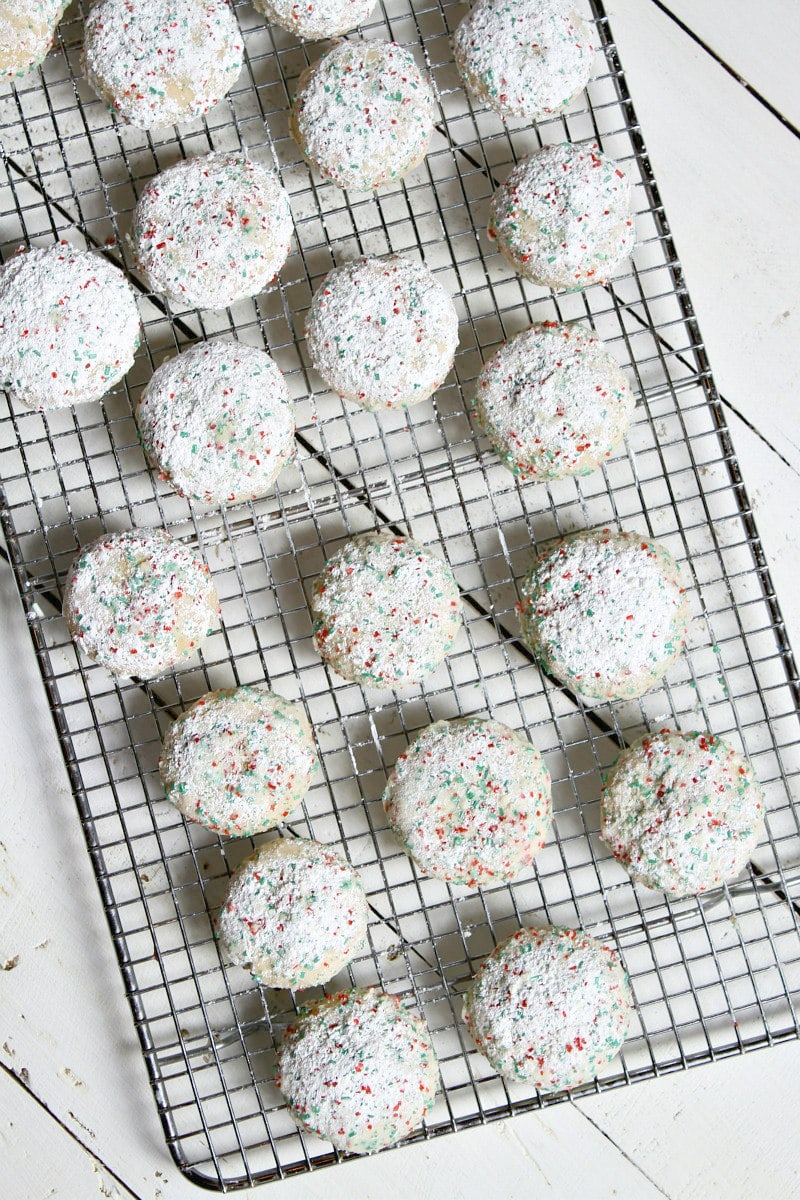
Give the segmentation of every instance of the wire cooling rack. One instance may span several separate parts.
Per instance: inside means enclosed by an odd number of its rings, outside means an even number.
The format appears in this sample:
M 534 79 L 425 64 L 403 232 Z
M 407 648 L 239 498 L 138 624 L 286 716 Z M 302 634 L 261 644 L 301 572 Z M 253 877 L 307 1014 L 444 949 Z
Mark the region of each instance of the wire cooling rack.
M 185 155 L 240 146 L 279 171 L 291 196 L 297 244 L 275 287 L 225 313 L 174 312 L 139 286 L 145 338 L 126 383 L 99 403 L 43 416 L 11 406 L 0 422 L 3 526 L 170 1150 L 188 1177 L 221 1191 L 309 1170 L 339 1159 L 330 1146 L 298 1131 L 274 1085 L 275 1043 L 293 1005 L 292 994 L 262 989 L 220 957 L 209 922 L 230 872 L 253 846 L 188 827 L 163 798 L 156 773 L 161 734 L 175 715 L 209 688 L 262 681 L 303 704 L 315 729 L 323 770 L 298 819 L 282 831 L 340 845 L 362 875 L 371 905 L 369 950 L 347 971 L 351 981 L 404 995 L 428 1020 L 441 1062 L 442 1091 L 418 1140 L 549 1103 L 521 1084 L 505 1085 L 476 1051 L 459 1017 L 464 984 L 493 945 L 524 922 L 578 925 L 620 944 L 637 999 L 634 1029 L 618 1060 L 582 1092 L 608 1088 L 798 1036 L 800 831 L 789 788 L 799 769 L 796 670 L 667 224 L 602 6 L 593 0 L 603 68 L 567 116 L 527 127 L 472 108 L 457 80 L 448 39 L 465 10 L 457 4 L 389 0 L 363 32 L 407 44 L 436 81 L 442 109 L 432 149 L 421 169 L 375 196 L 344 193 L 309 172 L 288 132 L 287 109 L 295 80 L 320 46 L 304 47 L 242 5 L 237 11 L 248 55 L 238 86 L 208 117 L 158 138 L 117 124 L 81 79 L 81 13 L 71 8 L 45 66 L 0 99 L 4 146 L 0 225 L 3 253 L 63 236 L 126 264 L 125 236 L 137 196 L 154 173 Z M 663 685 L 636 702 L 586 707 L 541 675 L 518 636 L 515 587 L 542 543 L 560 533 L 604 523 L 658 536 L 686 567 L 693 615 L 688 648 Z M 486 713 L 528 732 L 548 763 L 554 781 L 555 832 L 533 869 L 513 884 L 474 892 L 420 877 L 387 828 L 380 800 L 387 773 L 414 733 L 437 718 Z M 664 724 L 724 733 L 747 751 L 768 795 L 767 833 L 743 879 L 696 900 L 637 890 L 598 839 L 600 776 L 626 742 Z M 192 508 L 150 473 L 137 440 L 130 404 L 161 360 L 196 339 L 219 336 L 267 347 L 283 370 L 297 403 L 298 461 L 282 473 L 275 496 L 223 512 Z M 521 487 L 497 462 L 463 405 L 484 360 L 501 341 L 538 319 L 588 320 L 629 371 L 639 403 L 627 446 L 587 478 Z M 406 412 L 367 414 L 329 395 L 308 365 L 301 331 L 312 293 L 329 267 L 357 254 L 403 252 L 423 259 L 457 301 L 462 336 L 454 374 L 432 399 Z M 351 685 L 330 674 L 313 649 L 307 599 L 310 582 L 347 534 L 385 527 L 412 534 L 448 558 L 464 591 L 466 625 L 447 663 L 421 685 L 394 694 Z M 196 664 L 150 685 L 116 680 L 75 653 L 59 611 L 60 585 L 77 548 L 105 531 L 152 524 L 200 546 L 222 598 L 224 625 Z M 554 296 L 516 278 L 485 237 L 489 197 L 519 155 L 563 138 L 594 139 L 625 164 L 635 186 L 639 241 L 631 269 L 608 285 Z

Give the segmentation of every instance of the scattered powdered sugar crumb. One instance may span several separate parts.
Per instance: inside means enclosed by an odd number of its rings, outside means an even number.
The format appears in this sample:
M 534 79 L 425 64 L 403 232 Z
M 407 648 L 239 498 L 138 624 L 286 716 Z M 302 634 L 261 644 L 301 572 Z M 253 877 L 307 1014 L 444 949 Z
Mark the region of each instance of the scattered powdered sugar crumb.
M 234 874 L 215 927 L 233 962 L 248 969 L 262 985 L 293 989 L 312 986 L 329 980 L 363 948 L 367 925 L 367 900 L 358 875 L 341 856 L 329 847 L 304 839 L 271 841 L 238 867 Z
M 44 249 L 30 249 L 11 258 L 0 270 L 0 382 L 20 402 L 32 408 L 53 409 L 100 399 L 131 367 L 139 340 L 139 315 L 134 293 L 121 270 L 96 253 L 75 248 L 63 241 Z
M 348 679 L 383 687 L 415 683 L 439 667 L 455 641 L 461 625 L 461 604 L 458 586 L 449 565 L 412 540 L 388 534 L 364 534 L 350 540 L 329 561 L 313 585 L 311 604 L 314 638 L 318 650 L 337 673 Z
M 242 837 L 265 831 L 286 818 L 302 802 L 318 766 L 311 729 L 302 708 L 267 690 L 248 686 L 207 693 L 175 720 L 166 732 L 159 768 L 166 796 L 186 817 L 226 836 Z
M 305 0 L 304 4 L 293 0 L 254 0 L 254 7 L 265 15 L 267 19 L 300 38 L 310 40 L 320 40 L 335 37 L 353 29 L 367 19 L 375 6 L 376 0 Z
M 233 504 L 262 496 L 269 491 L 282 468 L 294 456 L 294 416 L 283 375 L 266 351 L 235 342 L 199 343 L 158 367 L 135 406 L 135 417 L 147 457 L 182 495 L 207 504 Z
M 526 1080 L 543 1092 L 572 1088 L 592 1079 L 615 1058 L 629 1031 L 633 1002 L 628 979 L 615 951 L 579 930 L 550 927 L 541 929 L 523 928 L 499 945 L 479 968 L 464 1002 L 464 1019 L 478 1046 L 493 1067 L 508 1080 Z
M 648 887 L 682 895 L 697 894 L 735 878 L 745 866 L 764 829 L 764 795 L 748 761 L 721 738 L 705 731 L 684 733 L 664 730 L 642 738 L 619 756 L 605 783 L 601 800 L 601 837 L 634 878 Z
M 152 290 L 165 293 L 174 305 L 221 309 L 260 292 L 274 279 L 288 257 L 293 229 L 289 198 L 276 173 L 238 153 L 214 152 L 180 161 L 148 182 L 136 206 L 131 233 L 135 262 Z
M 387 817 L 419 868 L 425 873 L 448 881 L 473 886 L 510 881 L 531 864 L 535 855 L 543 846 L 551 825 L 550 776 L 538 752 L 525 737 L 497 721 L 472 718 L 438 722 L 423 730 L 396 763 L 382 798 Z
M 350 40 L 337 45 L 302 74 L 292 109 L 292 133 L 306 158 L 328 178 L 341 187 L 362 191 L 372 190 L 393 179 L 400 178 L 420 163 L 428 150 L 434 127 L 434 97 L 432 87 L 408 51 L 393 42 Z
M 596 142 L 578 144 L 566 143 L 545 147 L 519 163 L 493 196 L 488 231 L 515 270 L 545 287 L 574 289 L 607 280 L 630 254 L 636 241 L 630 182 L 619 164 L 601 152 Z
M 225 0 L 100 0 L 88 12 L 85 23 L 84 66 L 88 82 L 122 119 L 144 130 L 166 126 L 202 115 L 227 94 L 237 79 L 243 63 L 243 42 L 236 18 Z
M 315 293 L 306 323 L 306 336 L 311 361 L 327 383 L 341 395 L 370 410 L 413 405 L 427 398 L 442 382 L 452 366 L 458 339 L 458 318 L 450 296 L 425 265 L 397 254 L 383 259 L 364 257 L 332 270 Z
M 207 567 L 198 554 L 172 540 L 164 530 L 139 529 L 103 536 L 83 549 L 72 563 L 64 590 L 63 612 L 73 638 L 88 657 L 101 663 L 114 674 L 149 679 L 157 677 L 180 660 L 195 653 L 204 639 L 219 627 L 219 607 L 215 588 Z
M 428 1029 L 420 1017 L 405 1010 L 400 999 L 370 987 L 337 994 L 312 1004 L 285 1033 L 279 1052 L 277 1086 L 282 1090 L 293 1112 L 307 1128 L 348 1153 L 368 1154 L 396 1142 L 415 1130 L 434 1103 L 438 1079 L 438 1063 Z
M 523 634 L 544 667 L 562 683 L 589 697 L 606 699 L 635 697 L 654 687 L 683 648 L 688 625 L 688 609 L 677 565 L 665 547 L 638 534 L 605 529 L 580 532 L 561 540 L 538 560 L 521 585 L 520 618 Z
M 586 325 L 548 322 L 531 326 L 502 346 L 485 364 L 477 383 L 473 407 L 493 446 L 508 468 L 521 479 L 557 479 L 567 475 L 588 473 L 610 455 L 627 430 L 636 403 L 619 364 Z
M 456 64 L 468 90 L 478 99 L 502 114 L 537 120 L 567 107 L 587 83 L 592 72 L 595 49 L 592 30 L 568 0 L 479 0 L 459 25 L 453 39 Z

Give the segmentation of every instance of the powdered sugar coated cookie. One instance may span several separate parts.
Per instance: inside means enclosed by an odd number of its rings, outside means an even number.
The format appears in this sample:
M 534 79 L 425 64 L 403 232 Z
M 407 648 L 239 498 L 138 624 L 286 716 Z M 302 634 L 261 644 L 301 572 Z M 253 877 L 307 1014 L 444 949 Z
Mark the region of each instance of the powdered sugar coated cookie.
M 405 1009 L 400 999 L 370 987 L 339 993 L 321 1000 L 302 1010 L 296 1022 L 287 1029 L 279 1050 L 277 1083 L 302 1125 L 346 1153 L 370 1154 L 394 1143 L 413 1132 L 433 1105 L 438 1079 L 438 1061 L 425 1021 Z
M 235 16 L 225 0 L 99 0 L 88 12 L 85 23 L 84 66 L 86 77 L 99 96 L 110 105 L 121 119 L 145 131 L 201 116 L 226 95 L 236 81 L 243 63 L 243 42 Z
M 488 235 L 496 239 L 500 250 L 517 272 L 537 283 L 555 289 L 574 289 L 605 281 L 615 273 L 634 248 L 635 236 L 630 184 L 618 163 L 601 153 L 596 143 L 566 143 L 547 147 L 520 161 L 492 198 Z
M 243 686 L 211 692 L 202 697 L 173 722 L 166 733 L 159 769 L 167 797 L 186 818 L 227 836 L 244 837 L 268 830 L 288 817 L 303 800 L 318 766 L 311 728 L 301 707 L 265 689 Z
M 254 7 L 265 15 L 269 21 L 302 39 L 315 40 L 333 38 L 355 28 L 367 19 L 375 6 L 375 0 L 254 0 Z
M 182 495 L 207 504 L 232 504 L 266 495 L 285 464 L 293 457 L 295 423 L 286 385 L 280 370 L 265 351 L 239 343 L 216 341 L 197 344 L 158 367 L 135 407 L 135 417 L 147 457 Z
M 346 398 L 371 411 L 420 403 L 439 387 L 452 366 L 458 339 L 458 319 L 451 297 L 423 264 L 397 254 L 383 259 L 364 257 L 332 270 L 315 293 L 307 319 L 306 336 L 311 361 L 330 387 Z
M 606 779 L 601 798 L 601 837 L 634 878 L 648 887 L 682 895 L 701 893 L 736 877 L 746 865 L 764 830 L 764 795 L 749 763 L 722 738 L 707 732 L 680 733 L 664 730 L 640 739 L 620 755 Z
M 219 609 L 216 590 L 207 567 L 194 551 L 172 540 L 163 529 L 138 529 L 103 536 L 84 548 L 72 563 L 64 590 L 63 613 L 75 642 L 91 660 L 97 661 L 114 674 L 149 679 L 161 675 L 172 666 L 195 653 L 205 638 L 219 627 Z
M 530 326 L 501 347 L 485 364 L 479 378 L 472 407 L 498 455 L 514 474 L 524 480 L 545 480 L 589 473 L 608 457 L 627 431 L 636 404 L 621 368 L 601 342 L 586 325 L 549 322 Z
M 408 51 L 393 42 L 344 40 L 306 70 L 300 78 L 291 113 L 291 131 L 305 158 L 337 186 L 358 191 L 370 191 L 407 174 L 423 160 L 429 147 L 434 127 L 434 99 L 431 85 Z
M 523 635 L 546 670 L 562 683 L 585 696 L 598 699 L 629 699 L 643 694 L 657 684 L 683 649 L 688 625 L 688 609 L 677 564 L 663 545 L 636 534 L 605 529 L 579 532 L 562 539 L 542 555 L 521 584 L 520 619 Z
M 290 247 L 293 226 L 288 197 L 275 173 L 237 153 L 216 152 L 178 162 L 149 181 L 136 206 L 131 233 L 135 262 L 152 291 L 165 293 L 175 306 L 222 309 L 264 290 L 285 263 Z
M 367 924 L 367 902 L 360 878 L 344 859 L 331 848 L 304 838 L 270 841 L 239 866 L 233 875 L 215 929 L 233 962 L 248 969 L 262 985 L 296 990 L 322 983 L 333 977 L 363 948 Z
M 64 0 L 0 0 L 0 80 L 10 80 L 23 77 L 42 62 L 51 46 L 56 28 L 66 7 Z
M 132 365 L 139 340 L 139 316 L 134 294 L 123 273 L 100 255 L 75 248 L 63 241 L 44 249 L 32 249 L 9 260 L 0 270 L 0 379 L 4 387 L 27 407 L 47 410 L 98 400 L 125 375 Z
M 512 881 L 531 864 L 536 853 L 543 847 L 552 822 L 549 774 L 538 752 L 526 738 L 497 721 L 472 718 L 437 722 L 422 731 L 397 761 L 383 793 L 383 803 L 389 822 L 422 872 L 450 882 L 476 887 Z
M 464 1019 L 479 1048 L 495 1070 L 507 1079 L 531 1082 L 541 1093 L 571 1089 L 591 1080 L 616 1057 L 630 1029 L 632 998 L 628 979 L 615 951 L 579 930 L 549 927 L 540 929 L 523 928 L 499 945 L 479 968 L 464 1003 Z

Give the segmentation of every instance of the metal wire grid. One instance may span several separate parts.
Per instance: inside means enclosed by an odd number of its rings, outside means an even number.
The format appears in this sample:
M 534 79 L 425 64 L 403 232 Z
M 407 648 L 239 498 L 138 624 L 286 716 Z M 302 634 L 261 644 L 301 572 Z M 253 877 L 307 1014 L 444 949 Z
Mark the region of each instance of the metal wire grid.
M 73 9 L 61 26 L 59 51 L 0 103 L 4 132 L 3 250 L 64 235 L 126 261 L 125 235 L 137 196 L 149 177 L 183 155 L 241 146 L 279 170 L 291 196 L 298 246 L 272 290 L 225 313 L 175 312 L 142 290 L 143 344 L 126 384 L 97 405 L 45 415 L 11 409 L 0 424 L 3 525 L 170 1149 L 188 1176 L 222 1191 L 311 1169 L 339 1158 L 328 1145 L 298 1131 L 273 1084 L 275 1041 L 294 1002 L 290 994 L 255 988 L 246 973 L 221 962 L 208 921 L 232 869 L 253 847 L 188 827 L 162 798 L 156 770 L 161 734 L 171 718 L 209 688 L 262 681 L 303 704 L 315 729 L 323 770 L 299 817 L 282 832 L 339 844 L 362 874 L 372 909 L 369 953 L 350 966 L 349 980 L 403 994 L 425 1014 L 442 1063 L 442 1091 L 419 1139 L 543 1104 L 530 1088 L 501 1083 L 474 1049 L 460 1021 L 460 991 L 495 942 L 527 921 L 577 924 L 619 943 L 637 995 L 637 1027 L 618 1059 L 589 1092 L 797 1036 L 799 828 L 789 788 L 798 771 L 797 677 L 757 535 L 602 5 L 593 3 L 606 68 L 567 116 L 527 128 L 472 109 L 455 76 L 449 40 L 464 7 L 395 0 L 363 32 L 404 42 L 425 62 L 439 90 L 442 122 L 424 167 L 376 198 L 345 194 L 310 174 L 288 134 L 287 100 L 310 52 L 242 6 L 237 10 L 247 49 L 246 71 L 230 98 L 202 120 L 158 138 L 115 124 L 80 77 L 81 20 Z M 659 536 L 687 566 L 695 615 L 688 649 L 663 686 L 636 702 L 586 707 L 542 676 L 517 636 L 516 585 L 538 545 L 561 532 L 607 522 Z M 555 834 L 532 871 L 512 885 L 473 892 L 419 877 L 386 828 L 380 798 L 388 771 L 415 732 L 433 720 L 474 711 L 526 729 L 545 757 L 554 780 Z M 597 838 L 600 772 L 642 730 L 666 724 L 729 734 L 746 749 L 768 793 L 768 832 L 745 879 L 697 901 L 637 891 Z M 283 472 L 275 497 L 220 513 L 193 508 L 152 477 L 138 443 L 129 404 L 165 355 L 198 338 L 224 335 L 269 348 L 297 400 L 299 460 Z M 487 354 L 533 319 L 587 319 L 630 371 L 640 402 L 626 450 L 586 479 L 520 488 L 464 414 L 464 401 Z M 312 292 L 328 268 L 353 253 L 420 255 L 457 299 L 462 329 L 454 380 L 409 413 L 366 414 L 331 397 L 307 366 L 301 332 Z M 447 663 L 421 686 L 388 696 L 330 676 L 311 646 L 306 587 L 344 536 L 376 526 L 409 532 L 447 556 L 465 593 L 466 627 Z M 215 575 L 225 622 L 198 665 L 147 686 L 115 679 L 76 656 L 58 611 L 60 581 L 78 547 L 105 530 L 160 524 L 200 546 Z M 631 271 L 605 287 L 552 297 L 515 277 L 483 237 L 490 194 L 519 155 L 561 138 L 597 137 L 637 183 L 639 244 Z

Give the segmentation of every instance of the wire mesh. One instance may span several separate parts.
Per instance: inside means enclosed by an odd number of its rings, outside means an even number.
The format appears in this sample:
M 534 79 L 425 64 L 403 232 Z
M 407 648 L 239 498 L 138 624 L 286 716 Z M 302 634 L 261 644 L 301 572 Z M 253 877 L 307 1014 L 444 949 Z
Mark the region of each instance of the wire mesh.
M 441 1091 L 418 1140 L 559 1100 L 499 1079 L 476 1051 L 459 1017 L 463 985 L 495 943 L 527 921 L 577 925 L 620 944 L 637 999 L 635 1027 L 618 1060 L 582 1092 L 608 1088 L 798 1036 L 800 831 L 790 788 L 799 771 L 796 671 L 714 385 L 605 14 L 593 0 L 603 68 L 567 114 L 530 127 L 472 107 L 455 74 L 449 37 L 465 10 L 461 4 L 388 0 L 361 32 L 407 44 L 436 82 L 441 112 L 432 148 L 422 168 L 376 195 L 346 194 L 309 172 L 288 132 L 287 107 L 297 76 L 322 48 L 303 46 L 240 5 L 247 66 L 231 96 L 204 118 L 157 137 L 116 123 L 81 78 L 81 11 L 70 8 L 45 66 L 0 99 L 3 145 L 0 227 L 3 255 L 64 236 L 130 268 L 126 237 L 137 196 L 152 175 L 185 155 L 240 147 L 279 172 L 291 198 L 297 242 L 276 286 L 226 312 L 175 311 L 137 282 L 145 334 L 132 371 L 101 403 L 45 414 L 10 406 L 0 425 L 3 526 L 170 1150 L 186 1175 L 222 1191 L 309 1170 L 339 1159 L 329 1145 L 299 1131 L 274 1085 L 275 1046 L 295 997 L 256 986 L 246 972 L 222 961 L 209 921 L 232 870 L 253 848 L 251 840 L 227 841 L 188 824 L 164 801 L 156 770 L 162 733 L 174 716 L 208 689 L 262 681 L 306 708 L 321 753 L 322 776 L 282 835 L 303 834 L 340 846 L 362 875 L 371 907 L 369 949 L 347 969 L 352 984 L 378 984 L 420 1008 L 432 1030 L 441 1065 Z M 637 701 L 586 706 L 541 674 L 517 635 L 517 585 L 538 547 L 557 534 L 604 523 L 657 536 L 687 568 L 693 617 L 687 650 L 662 685 Z M 380 799 L 388 772 L 415 732 L 435 719 L 486 713 L 529 733 L 553 775 L 555 833 L 531 870 L 514 883 L 474 892 L 420 876 L 387 828 Z M 742 880 L 697 899 L 637 890 L 598 838 L 600 774 L 632 738 L 664 724 L 728 735 L 748 753 L 768 796 L 767 832 Z M 137 438 L 130 405 L 161 360 L 197 339 L 227 337 L 267 348 L 283 370 L 296 403 L 298 456 L 270 498 L 219 512 L 189 505 L 149 470 Z M 523 487 L 498 463 L 464 408 L 482 363 L 505 338 L 542 319 L 587 320 L 629 370 L 639 405 L 626 447 L 592 476 Z M 454 373 L 432 399 L 406 412 L 365 413 L 329 394 L 308 364 L 301 330 L 313 291 L 329 268 L 359 253 L 421 257 L 456 300 L 462 333 Z M 329 672 L 313 648 L 307 599 L 310 582 L 345 536 L 386 527 L 414 536 L 448 558 L 464 593 L 465 627 L 447 663 L 418 687 L 387 694 L 345 682 Z M 103 531 L 161 524 L 201 549 L 215 577 L 225 622 L 195 664 L 149 685 L 114 679 L 76 654 L 59 611 L 61 582 L 76 550 Z M 519 156 L 563 138 L 593 139 L 624 164 L 635 186 L 638 246 L 628 273 L 580 292 L 553 295 L 515 277 L 485 236 L 489 197 Z

